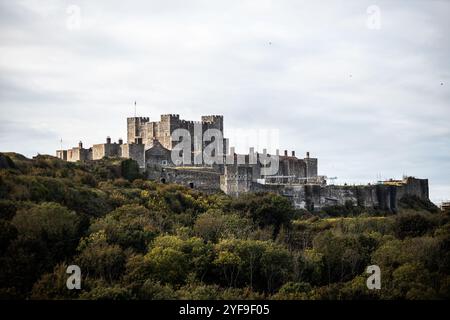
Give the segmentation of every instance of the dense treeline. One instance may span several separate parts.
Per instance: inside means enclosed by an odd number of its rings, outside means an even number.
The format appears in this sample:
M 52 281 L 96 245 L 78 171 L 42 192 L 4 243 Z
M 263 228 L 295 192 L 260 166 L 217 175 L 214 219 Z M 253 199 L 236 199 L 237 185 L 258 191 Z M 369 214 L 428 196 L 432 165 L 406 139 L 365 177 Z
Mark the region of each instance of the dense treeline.
M 291 299 L 445 299 L 450 297 L 450 219 L 430 203 L 424 203 L 417 199 L 403 199 L 401 213 L 372 212 L 350 205 L 326 209 L 314 215 L 303 210 L 295 210 L 286 198 L 273 194 L 247 194 L 235 199 L 222 194 L 208 195 L 176 185 L 162 184 L 143 179 L 133 161 L 116 159 L 81 164 L 67 163 L 49 156 L 39 156 L 32 160 L 16 154 L 0 154 L 0 298 L 5 299 Z M 366 288 L 366 267 L 372 264 L 380 266 L 382 274 L 382 290 L 371 291 Z M 80 265 L 82 272 L 82 290 L 68 290 L 66 286 L 66 267 L 73 264 Z

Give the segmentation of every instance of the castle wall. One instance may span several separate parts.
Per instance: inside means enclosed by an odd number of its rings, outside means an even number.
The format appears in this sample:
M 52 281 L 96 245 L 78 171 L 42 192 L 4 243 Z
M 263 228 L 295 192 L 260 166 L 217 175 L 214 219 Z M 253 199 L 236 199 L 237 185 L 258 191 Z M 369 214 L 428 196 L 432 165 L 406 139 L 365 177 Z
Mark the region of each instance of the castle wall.
M 67 150 L 67 161 L 72 162 L 82 161 L 91 160 L 92 158 L 92 150 L 88 149 L 80 148 L 74 148 Z
M 108 143 L 104 144 L 97 144 L 93 145 L 92 150 L 92 158 L 93 160 L 97 160 L 101 159 L 105 157 L 118 157 L 122 156 L 121 147 L 119 144 L 115 143 Z
M 416 196 L 423 200 L 428 200 L 428 180 L 408 177 L 403 184 L 397 185 L 386 185 L 380 184 L 374 185 L 352 186 L 338 186 L 332 185 L 328 186 L 324 186 L 312 184 L 300 185 L 267 185 L 256 183 L 252 183 L 250 190 L 252 192 L 272 192 L 280 194 L 290 199 L 296 208 L 302 208 L 310 210 L 319 210 L 324 207 L 335 205 L 344 205 L 349 202 L 356 206 L 357 205 L 369 208 L 369 207 L 396 212 L 398 209 L 398 202 L 404 195 Z
M 151 166 L 163 166 L 172 165 L 171 156 L 171 151 L 165 148 L 160 144 L 158 140 L 154 140 L 152 147 L 146 150 L 145 153 L 145 165 L 146 167 Z
M 138 163 L 141 168 L 145 167 L 145 145 L 143 144 L 137 144 L 134 143 L 130 144 L 126 144 L 120 145 L 121 152 L 121 156 L 124 158 L 128 158 L 134 160 Z
M 407 178 L 406 179 L 406 184 L 402 185 L 404 186 L 398 190 L 397 195 L 397 199 L 400 199 L 403 195 L 407 194 L 408 195 L 414 195 L 422 199 L 429 199 L 429 192 L 428 179 L 418 179 L 410 177 L 409 177 Z
M 252 182 L 253 178 L 253 169 L 251 166 L 235 165 L 229 165 L 224 167 L 224 175 L 221 176 L 220 181 L 220 189 L 227 194 L 234 196 L 251 191 Z
M 180 119 L 179 115 L 175 114 L 160 115 L 162 116 L 159 122 L 149 122 L 149 118 L 127 118 L 128 143 L 133 143 L 136 137 L 142 138 L 143 143 L 147 146 L 151 145 L 154 139 L 156 139 L 167 149 L 172 150 L 178 142 L 172 141 L 172 133 L 177 129 L 185 129 L 190 133 L 191 139 L 191 147 L 194 151 L 194 145 L 195 127 L 198 126 L 202 135 L 209 129 L 217 129 L 223 133 L 223 116 L 216 115 L 202 116 L 201 121 L 188 121 Z M 203 141 L 202 150 L 205 146 L 207 142 Z M 224 139 L 224 145 L 226 140 Z
M 306 163 L 303 159 L 299 159 L 293 156 L 280 156 L 279 159 L 279 171 L 277 175 L 282 176 L 295 176 L 299 178 L 303 178 L 306 177 L 307 167 Z
M 68 161 L 67 160 L 67 150 L 57 150 L 56 153 L 56 157 L 62 160 Z
M 147 170 L 148 178 L 165 183 L 173 183 L 196 189 L 208 193 L 212 193 L 220 191 L 220 173 L 212 169 L 203 168 L 199 169 L 195 168 L 188 168 L 162 167 L 158 165 L 148 165 Z
M 146 125 L 149 121 L 149 117 L 133 117 L 131 118 L 127 118 L 127 143 L 130 144 L 135 142 L 136 138 L 142 138 L 142 141 L 145 141 L 147 138 L 147 132 L 145 129 Z
M 318 173 L 318 159 L 316 158 L 309 158 L 309 156 L 307 156 L 304 160 L 306 167 L 306 177 L 309 178 L 313 177 L 317 177 Z

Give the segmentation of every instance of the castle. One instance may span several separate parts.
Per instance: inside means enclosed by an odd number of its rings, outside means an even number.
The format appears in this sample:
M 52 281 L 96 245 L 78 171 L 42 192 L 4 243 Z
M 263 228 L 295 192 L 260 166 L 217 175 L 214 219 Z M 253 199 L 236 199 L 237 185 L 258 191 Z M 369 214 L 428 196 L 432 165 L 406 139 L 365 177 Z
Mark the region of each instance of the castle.
M 105 143 L 97 144 L 85 149 L 81 141 L 78 146 L 68 150 L 57 150 L 56 154 L 58 158 L 72 162 L 97 160 L 107 157 L 129 158 L 135 160 L 150 179 L 157 180 L 163 183 L 177 183 L 206 192 L 215 192 L 220 191 L 233 196 L 248 192 L 268 191 L 277 193 L 289 198 L 295 207 L 313 210 L 332 205 L 341 205 L 350 203 L 367 207 L 373 207 L 393 211 L 397 210 L 398 200 L 405 195 L 413 195 L 428 201 L 428 180 L 409 177 L 399 181 L 381 182 L 375 185 L 355 186 L 343 186 L 327 185 L 327 177 L 318 175 L 318 159 L 311 157 L 309 151 L 304 158 L 297 157 L 294 150 L 289 154 L 286 149 L 281 156 L 277 150 L 276 155 L 268 155 L 265 149 L 262 153 L 255 153 L 251 147 L 248 154 L 236 154 L 223 134 L 223 116 L 217 115 L 202 116 L 200 121 L 187 121 L 174 114 L 161 115 L 160 121 L 152 121 L 147 117 L 135 117 L 127 118 L 127 143 L 121 139 L 113 143 L 108 136 Z M 173 138 L 177 130 L 184 130 L 191 139 L 186 140 L 189 151 L 183 151 L 185 159 L 189 160 L 188 164 L 174 161 L 173 154 L 177 154 L 180 141 Z M 214 152 L 218 161 L 208 164 L 201 153 L 208 148 L 208 142 L 200 138 L 212 130 L 218 134 L 214 141 L 217 147 Z M 267 173 L 267 158 L 276 163 L 275 171 Z

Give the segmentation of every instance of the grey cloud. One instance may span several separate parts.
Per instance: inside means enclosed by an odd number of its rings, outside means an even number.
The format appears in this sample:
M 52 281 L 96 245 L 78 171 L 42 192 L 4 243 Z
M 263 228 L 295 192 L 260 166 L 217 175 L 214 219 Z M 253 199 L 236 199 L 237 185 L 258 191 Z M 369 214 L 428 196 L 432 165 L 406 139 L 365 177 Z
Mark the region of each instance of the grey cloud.
M 339 177 L 341 181 L 366 182 L 375 180 L 378 175 L 398 177 L 405 173 L 431 179 L 431 197 L 436 200 L 450 197 L 450 133 L 447 128 L 450 117 L 450 42 L 448 36 L 450 21 L 447 16 L 450 6 L 449 1 L 375 1 L 381 10 L 381 30 L 366 29 L 366 9 L 374 1 L 282 1 L 260 0 L 230 1 L 183 0 L 160 1 L 25 1 L 15 2 L 0 0 L 0 120 L 2 124 L 0 149 L 15 149 L 30 156 L 37 152 L 54 154 L 61 136 L 69 147 L 81 138 L 87 144 L 102 141 L 106 135 L 125 137 L 125 117 L 133 114 L 133 101 L 138 100 L 138 114 L 158 118 L 160 113 L 180 113 L 183 118 L 197 119 L 203 114 L 224 113 L 226 128 L 280 128 L 282 149 L 295 149 L 300 155 L 308 151 L 319 157 L 321 173 Z M 67 7 L 72 4 L 79 5 L 82 16 L 81 30 L 66 29 Z M 11 143 L 17 135 L 23 138 Z

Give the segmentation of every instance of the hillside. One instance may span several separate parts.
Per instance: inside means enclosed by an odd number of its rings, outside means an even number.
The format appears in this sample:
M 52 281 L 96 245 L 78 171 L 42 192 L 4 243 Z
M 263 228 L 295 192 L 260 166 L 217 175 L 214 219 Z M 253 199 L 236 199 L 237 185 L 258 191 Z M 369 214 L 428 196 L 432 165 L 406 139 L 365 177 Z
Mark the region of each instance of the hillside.
M 396 299 L 450 299 L 450 219 L 431 204 L 412 198 L 403 199 L 400 213 L 394 215 L 356 207 L 330 207 L 317 214 L 294 209 L 286 198 L 270 193 L 247 194 L 234 199 L 223 194 L 206 194 L 176 185 L 162 184 L 145 179 L 133 160 L 109 159 L 84 163 L 70 163 L 48 156 L 39 156 L 31 160 L 19 154 L 3 153 L 0 157 L 0 299 Z M 383 290 L 371 291 L 366 288 L 366 267 L 373 264 L 381 266 Z M 69 291 L 66 287 L 66 267 L 74 264 L 80 266 L 82 273 L 82 289 Z

